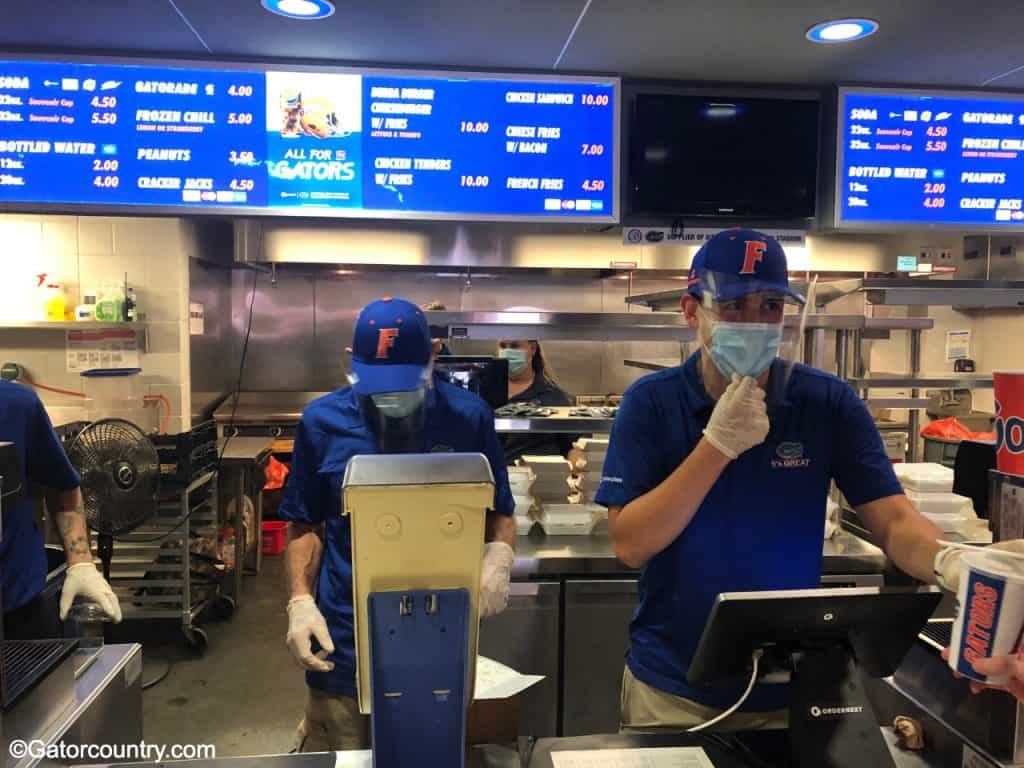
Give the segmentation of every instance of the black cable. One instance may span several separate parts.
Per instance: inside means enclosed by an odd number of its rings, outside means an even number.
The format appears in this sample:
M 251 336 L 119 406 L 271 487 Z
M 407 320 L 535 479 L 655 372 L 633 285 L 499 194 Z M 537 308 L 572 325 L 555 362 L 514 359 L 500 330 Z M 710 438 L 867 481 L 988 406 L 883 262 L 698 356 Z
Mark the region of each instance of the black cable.
M 165 666 L 162 672 L 157 674 L 155 677 L 149 680 L 144 680 L 141 684 L 141 689 L 146 690 L 155 686 L 161 682 L 169 675 L 172 665 L 170 658 L 166 657 L 160 657 L 148 656 L 149 659 L 163 662 Z
M 253 282 L 250 295 L 246 330 L 241 351 L 236 385 L 234 389 L 231 414 L 228 424 L 233 429 L 237 429 L 234 424 L 239 400 L 252 327 L 256 290 L 259 272 L 254 269 L 253 274 Z M 225 440 L 218 457 L 217 470 L 219 474 L 224 453 L 233 435 L 229 432 L 225 436 Z

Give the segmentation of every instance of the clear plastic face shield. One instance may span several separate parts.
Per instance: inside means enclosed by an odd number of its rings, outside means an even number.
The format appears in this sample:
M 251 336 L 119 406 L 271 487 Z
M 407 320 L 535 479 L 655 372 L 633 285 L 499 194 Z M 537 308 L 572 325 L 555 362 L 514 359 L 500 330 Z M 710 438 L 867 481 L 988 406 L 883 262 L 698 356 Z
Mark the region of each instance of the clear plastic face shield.
M 796 298 L 772 285 L 759 286 L 748 278 L 730 274 L 706 271 L 699 275 L 702 293 L 697 311 L 699 322 L 699 343 L 727 382 L 734 376 L 758 378 L 778 360 L 782 363 L 783 380 L 772 385 L 786 387 L 795 363 L 802 359 L 804 331 L 808 309 L 813 303 L 814 282 L 809 287 L 809 300 L 803 304 Z
M 359 406 L 369 429 L 376 437 L 378 451 L 386 454 L 422 452 L 429 391 L 432 379 L 432 366 L 427 366 L 419 387 L 410 391 L 389 392 L 366 395 L 357 395 Z M 357 374 L 349 374 L 349 382 L 354 386 L 358 381 Z

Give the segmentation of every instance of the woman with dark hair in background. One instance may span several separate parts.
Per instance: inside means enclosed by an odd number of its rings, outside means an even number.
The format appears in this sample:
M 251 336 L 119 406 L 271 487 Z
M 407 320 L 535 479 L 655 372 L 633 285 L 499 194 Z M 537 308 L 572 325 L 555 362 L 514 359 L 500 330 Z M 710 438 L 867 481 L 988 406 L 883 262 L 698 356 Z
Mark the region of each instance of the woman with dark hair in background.
M 509 387 L 508 394 L 510 403 L 529 403 L 544 407 L 572 406 L 572 398 L 558 386 L 537 340 L 500 340 L 498 346 L 498 356 L 508 360 L 509 374 Z M 553 434 L 509 434 L 501 436 L 504 447 L 506 463 L 511 463 L 524 455 L 567 455 L 576 436 Z

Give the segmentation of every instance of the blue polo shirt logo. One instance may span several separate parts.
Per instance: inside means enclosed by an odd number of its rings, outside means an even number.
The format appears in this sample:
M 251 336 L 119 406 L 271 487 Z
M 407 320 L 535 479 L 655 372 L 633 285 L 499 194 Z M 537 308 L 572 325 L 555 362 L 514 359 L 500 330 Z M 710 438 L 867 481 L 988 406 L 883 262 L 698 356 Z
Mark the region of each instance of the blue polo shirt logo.
M 804 456 L 804 447 L 802 442 L 781 442 L 776 450 L 776 458 L 771 459 L 771 465 L 773 469 L 783 469 L 806 468 L 810 465 L 811 459 Z

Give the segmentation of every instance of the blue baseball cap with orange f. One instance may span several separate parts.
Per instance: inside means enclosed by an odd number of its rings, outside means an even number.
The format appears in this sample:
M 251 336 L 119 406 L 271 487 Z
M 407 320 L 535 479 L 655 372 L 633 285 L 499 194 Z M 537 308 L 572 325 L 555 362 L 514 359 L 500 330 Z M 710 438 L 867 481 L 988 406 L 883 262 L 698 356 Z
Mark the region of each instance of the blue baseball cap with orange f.
M 358 395 L 373 395 L 388 392 L 412 391 L 422 386 L 428 373 L 432 350 L 431 334 L 423 311 L 416 305 L 403 299 L 387 297 L 373 302 L 362 310 L 356 323 L 352 348 L 352 387 Z
M 804 304 L 804 298 L 790 288 L 786 256 L 780 243 L 770 235 L 751 229 L 734 228 L 722 231 L 707 240 L 694 256 L 688 279 L 688 293 L 699 299 L 709 298 L 714 301 L 731 301 L 754 292 L 776 292 L 800 304 Z

